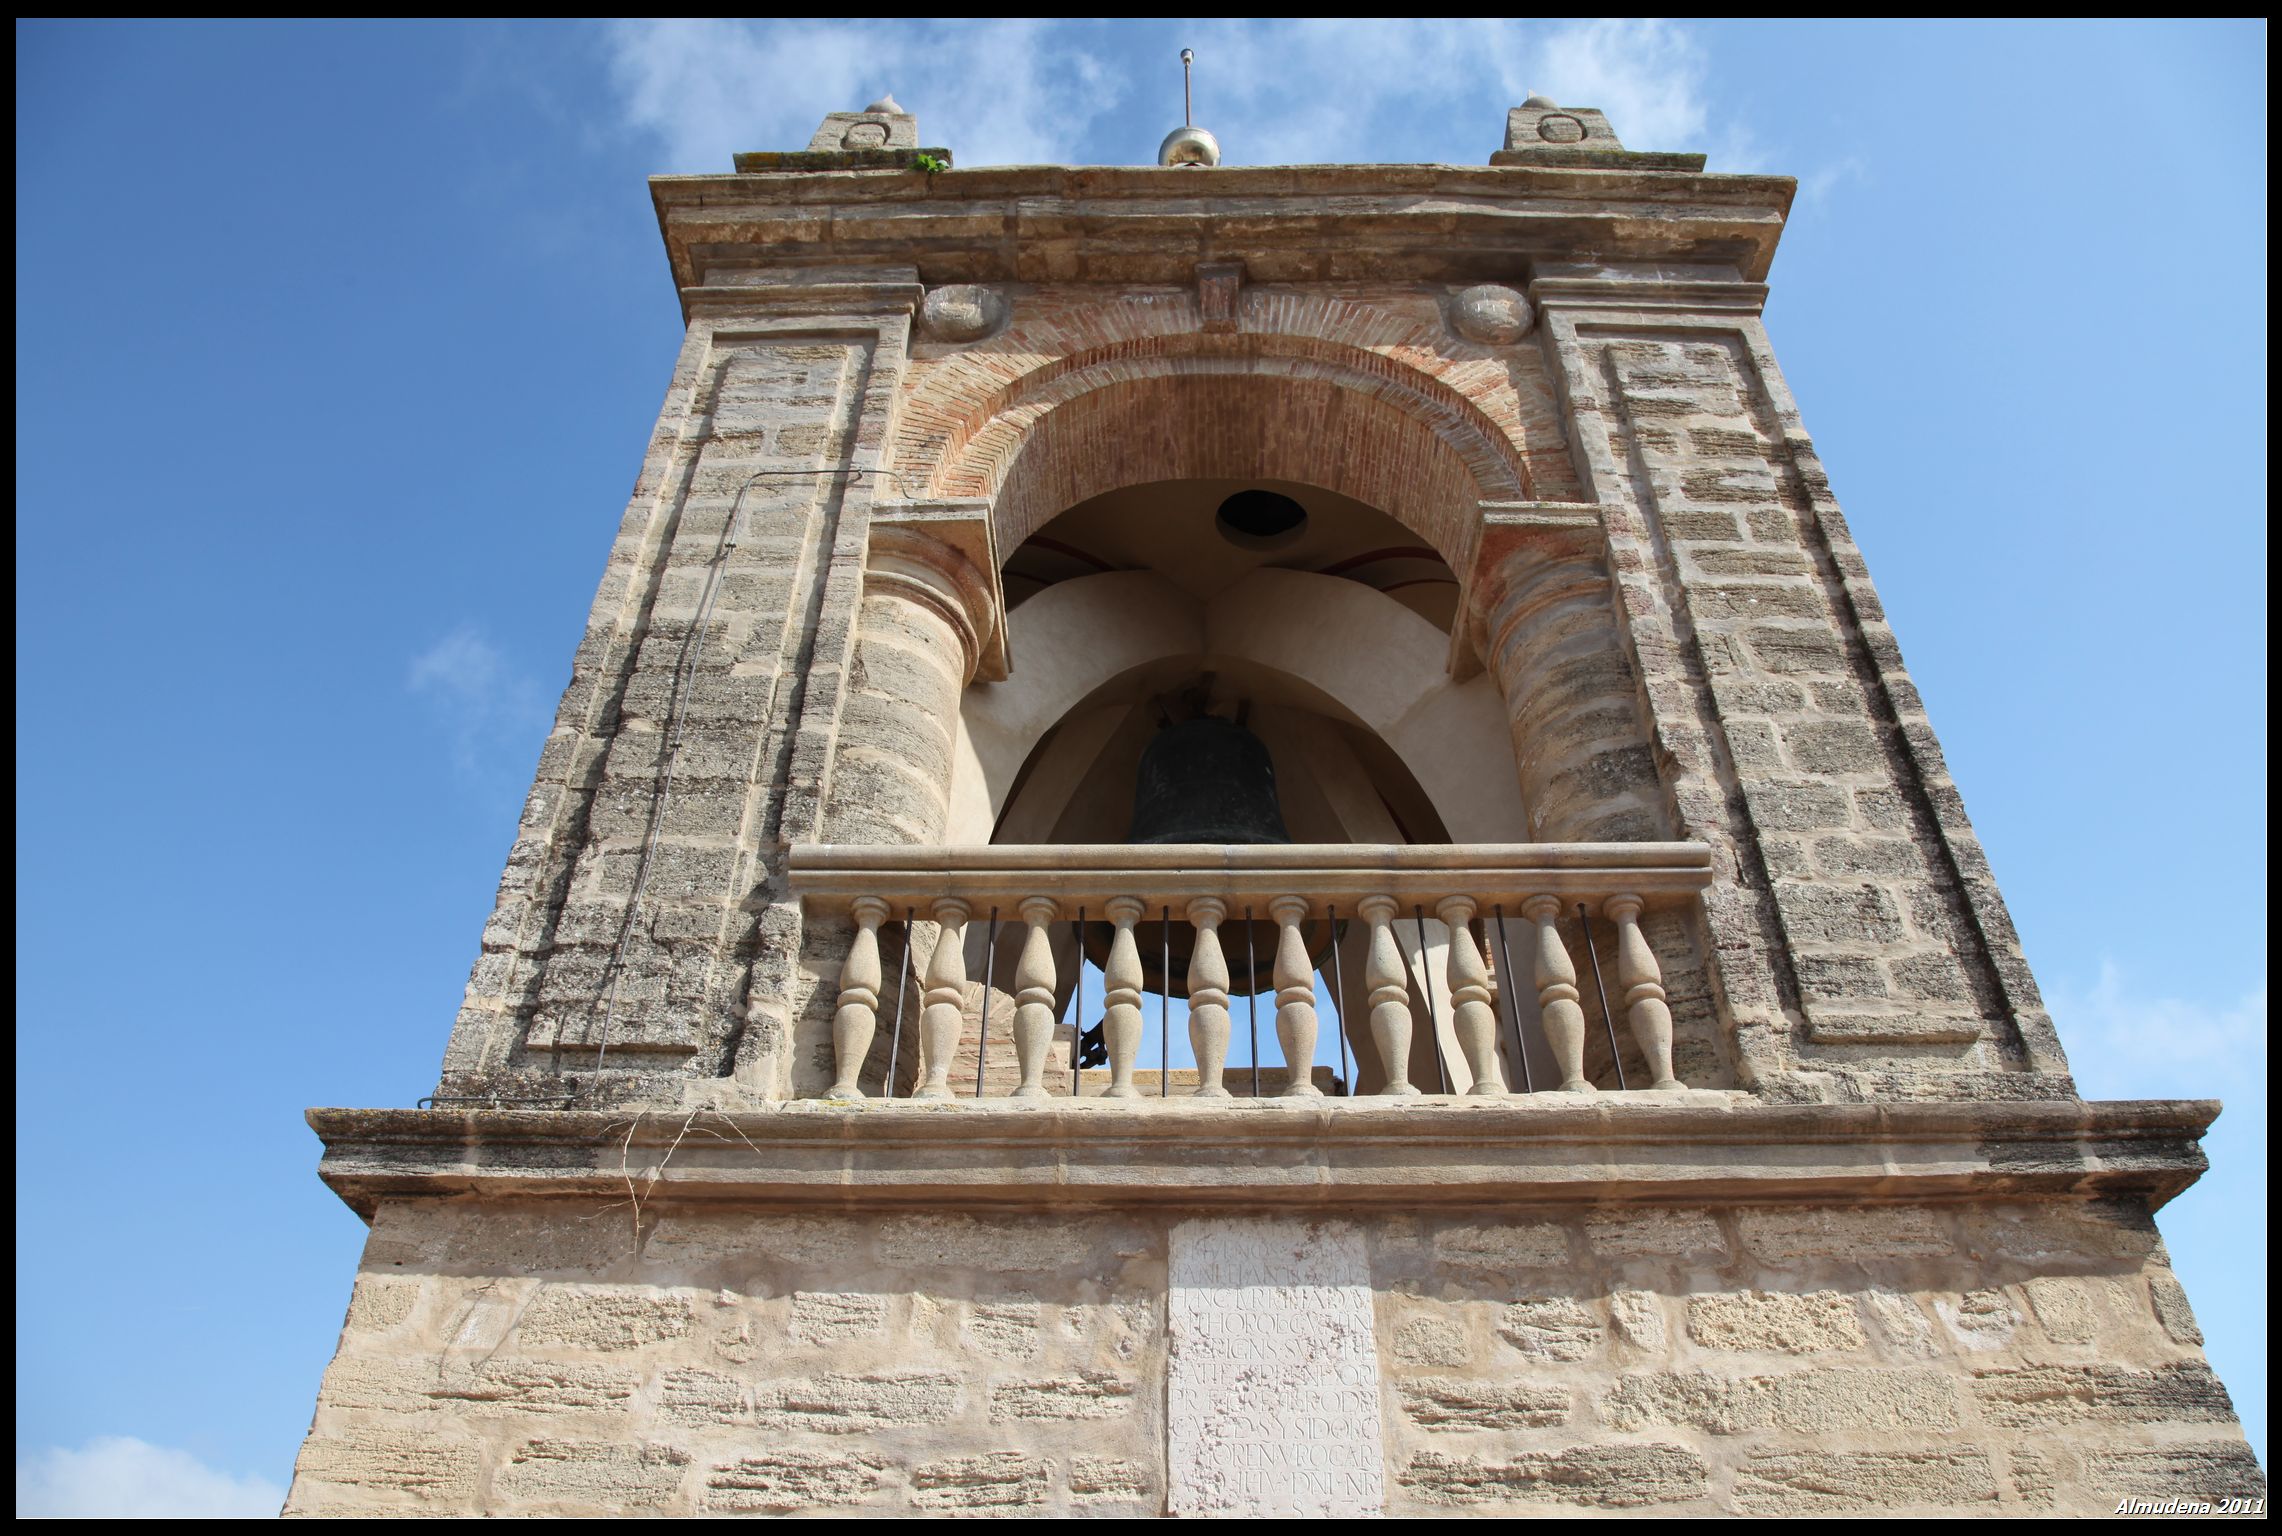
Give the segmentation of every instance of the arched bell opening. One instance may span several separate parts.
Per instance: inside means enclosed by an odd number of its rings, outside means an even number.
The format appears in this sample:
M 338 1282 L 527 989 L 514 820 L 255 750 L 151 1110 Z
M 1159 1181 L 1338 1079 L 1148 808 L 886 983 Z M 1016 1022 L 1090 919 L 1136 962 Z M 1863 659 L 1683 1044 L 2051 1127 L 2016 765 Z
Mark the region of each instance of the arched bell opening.
M 1339 492 L 1297 481 L 1202 477 L 1113 488 L 1070 508 L 1009 554 L 1002 573 L 1014 666 L 1007 680 L 973 685 L 964 695 L 948 843 L 1111 844 L 1164 839 L 1165 826 L 1136 826 L 1136 794 L 1150 744 L 1193 720 L 1240 722 L 1266 755 L 1282 830 L 1291 842 L 1332 845 L 1523 841 L 1527 824 L 1503 705 L 1490 678 L 1451 679 L 1447 662 L 1457 583 L 1438 553 L 1389 515 Z M 1352 911 L 1312 918 L 1302 928 L 1309 958 L 1322 972 L 1323 1023 L 1350 1035 L 1344 1077 L 1366 1091 L 1387 1077 L 1361 1021 L 1368 936 Z M 1455 1052 L 1448 997 L 1425 995 L 1445 961 L 1448 931 L 1429 913 L 1408 915 L 1399 938 L 1419 981 L 1411 1079 L 1436 1086 Z M 1181 1012 L 1195 933 L 1185 913 L 1151 911 L 1135 928 L 1148 993 Z M 1263 999 L 1274 1054 L 1270 973 L 1279 932 L 1266 912 L 1235 911 L 1219 929 L 1235 997 Z M 1056 930 L 1057 1017 L 1066 1018 L 1083 954 L 1098 985 L 1113 931 L 1096 912 Z M 1022 938 L 1003 931 L 994 948 L 985 923 L 969 929 L 969 975 L 1009 974 Z M 1231 842 L 1199 823 L 1191 842 Z M 1099 1023 L 1099 990 L 1087 999 L 1087 1026 Z
M 1457 603 L 1456 581 L 1439 555 L 1392 516 L 1337 492 L 1295 481 L 1216 478 L 1153 482 L 1106 491 L 1071 508 L 1006 555 L 1003 570 L 1011 676 L 970 686 L 962 698 L 945 843 L 1042 840 L 1042 830 L 1006 830 L 1011 791 L 1039 743 L 1089 696 L 1123 674 L 1152 666 L 1236 674 L 1248 666 L 1278 675 L 1277 687 L 1324 714 L 1358 725 L 1398 757 L 1444 825 L 1442 841 L 1525 842 L 1529 836 L 1508 712 L 1490 676 L 1452 677 L 1449 630 Z M 1251 537 L 1225 513 L 1230 503 L 1259 493 L 1294 503 L 1301 520 L 1281 534 Z

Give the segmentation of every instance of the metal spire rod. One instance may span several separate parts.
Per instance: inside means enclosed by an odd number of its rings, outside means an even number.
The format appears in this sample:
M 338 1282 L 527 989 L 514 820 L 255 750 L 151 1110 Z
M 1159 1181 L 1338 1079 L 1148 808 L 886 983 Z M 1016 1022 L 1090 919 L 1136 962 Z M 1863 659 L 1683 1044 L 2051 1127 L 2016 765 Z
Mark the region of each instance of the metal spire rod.
M 1193 50 L 1184 47 L 1180 54 L 1184 73 L 1184 125 L 1193 127 L 1193 112 L 1191 88 L 1191 71 L 1193 63 Z

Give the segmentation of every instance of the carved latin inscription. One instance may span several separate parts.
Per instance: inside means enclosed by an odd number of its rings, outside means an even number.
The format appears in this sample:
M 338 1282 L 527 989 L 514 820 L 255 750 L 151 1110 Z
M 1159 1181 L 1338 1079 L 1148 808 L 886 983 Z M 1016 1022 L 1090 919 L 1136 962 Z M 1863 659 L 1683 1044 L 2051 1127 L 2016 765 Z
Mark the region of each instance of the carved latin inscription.
M 1172 1231 L 1170 1253 L 1168 1411 L 1169 1508 L 1175 1514 L 1214 1516 L 1377 1516 L 1383 1512 L 1383 1461 L 1379 1366 L 1375 1349 L 1371 1282 L 1361 1234 L 1345 1223 L 1231 1218 L 1181 1222 Z

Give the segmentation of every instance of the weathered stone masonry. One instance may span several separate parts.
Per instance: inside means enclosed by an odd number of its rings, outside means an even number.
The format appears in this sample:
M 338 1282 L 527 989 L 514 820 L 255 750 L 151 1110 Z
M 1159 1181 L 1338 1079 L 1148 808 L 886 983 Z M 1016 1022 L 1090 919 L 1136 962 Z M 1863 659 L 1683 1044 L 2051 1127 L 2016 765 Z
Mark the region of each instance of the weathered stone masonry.
M 2199 1172 L 2213 1105 L 2081 1101 L 1982 853 L 1759 319 L 1792 181 L 1705 173 L 1701 156 L 1628 153 L 1599 112 L 1531 99 L 1488 166 L 915 168 L 917 125 L 890 100 L 830 119 L 806 152 L 739 155 L 737 174 L 652 182 L 688 330 L 498 891 L 431 1109 L 313 1112 L 328 1181 L 373 1229 L 289 1499 L 289 1515 L 2108 1514 L 2119 1498 L 2262 1498 L 2265 1490 L 2152 1220 Z M 1410 643 L 1437 687 L 1480 686 L 1477 742 L 1511 731 L 1514 845 L 1309 845 L 1310 888 L 1254 891 L 1293 925 L 1406 880 L 1451 924 L 1443 1008 L 1479 1093 L 1436 1095 L 1436 1003 L 1408 1001 L 1382 926 L 1348 943 L 1358 1073 L 1375 1082 L 1406 1052 L 1422 1097 L 1265 1097 L 1071 1098 L 1065 1033 L 1040 1097 L 1009 1100 L 1018 985 L 1032 1045 L 1078 941 L 1033 930 L 1030 984 L 1009 975 L 1022 921 L 1067 923 L 1084 868 L 1140 911 L 1144 868 L 1124 845 L 944 847 L 1005 806 L 955 800 L 975 709 L 1058 660 L 1025 651 L 998 574 L 1022 544 L 1074 505 L 1134 487 L 1220 480 L 1318 487 L 1381 515 L 1457 581 L 1457 620 Z M 1529 1054 L 1478 1046 L 1490 1019 L 1575 1033 L 1573 1071 L 1602 1092 L 1497 1092 Z M 1505 895 L 1502 950 L 1478 888 L 1417 886 L 1438 869 L 1542 871 Z M 1197 880 L 1240 863 L 1210 848 L 1158 882 L 1163 911 L 1229 905 Z M 1007 924 L 978 1102 L 982 927 L 990 902 Z M 949 1060 L 952 1100 L 911 1103 L 927 1004 Z M 1300 1038 L 1313 1022 L 1304 948 L 1267 1012 Z M 952 945 L 986 851 L 1001 882 Z M 1660 1027 L 1682 1089 L 1647 1090 Z M 1604 918 L 1588 955 L 1572 924 L 1588 898 Z M 897 899 L 852 880 L 895 866 Z
M 1132 1515 L 1163 1506 L 1166 1211 L 1058 1211 L 1036 1214 L 773 1212 L 475 1200 L 382 1206 L 295 1494 L 295 1512 L 566 1513 L 988 1512 Z M 1389 1515 L 1617 1511 L 1689 1514 L 2092 1512 L 2120 1497 L 2261 1486 L 2141 1200 L 1842 1206 L 1520 1206 L 1346 1215 L 1366 1240 L 1377 1313 Z

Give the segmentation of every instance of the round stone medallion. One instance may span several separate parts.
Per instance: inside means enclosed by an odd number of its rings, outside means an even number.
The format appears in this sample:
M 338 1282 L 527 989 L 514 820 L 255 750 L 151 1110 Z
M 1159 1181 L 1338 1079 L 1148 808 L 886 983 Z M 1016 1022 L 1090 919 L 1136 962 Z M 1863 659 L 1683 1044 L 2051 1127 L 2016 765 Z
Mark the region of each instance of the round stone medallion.
M 980 339 L 998 330 L 1008 318 L 1009 308 L 1005 299 L 994 289 L 979 285 L 955 284 L 929 289 L 922 304 L 920 319 L 922 334 L 935 341 L 962 343 Z
M 884 146 L 889 136 L 889 128 L 882 123 L 865 121 L 852 124 L 843 135 L 842 148 L 846 150 L 874 149 Z
M 1566 113 L 1549 113 L 1538 121 L 1537 132 L 1542 141 L 1555 144 L 1572 144 L 1580 142 L 1588 136 L 1588 129 L 1581 119 Z
M 1513 289 L 1497 285 L 1479 285 L 1456 292 L 1451 301 L 1450 316 L 1452 327 L 1464 338 L 1486 345 L 1499 346 L 1515 343 L 1528 333 L 1534 319 L 1533 309 L 1525 297 Z

